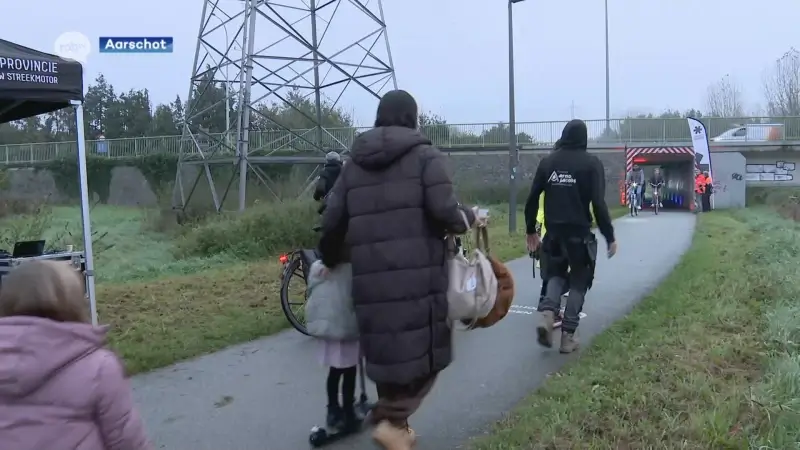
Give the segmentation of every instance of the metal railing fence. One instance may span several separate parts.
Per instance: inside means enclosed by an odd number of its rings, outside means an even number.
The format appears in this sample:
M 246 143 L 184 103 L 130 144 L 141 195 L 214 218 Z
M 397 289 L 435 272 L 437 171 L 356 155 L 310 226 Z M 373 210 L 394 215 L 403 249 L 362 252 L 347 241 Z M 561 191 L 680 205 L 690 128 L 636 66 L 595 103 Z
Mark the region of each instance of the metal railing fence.
M 691 143 L 691 137 L 686 118 L 628 118 L 607 120 L 586 120 L 590 140 L 597 142 L 614 143 Z M 508 129 L 505 123 L 472 123 L 422 126 L 422 130 L 436 145 L 449 148 L 466 147 L 495 147 L 508 145 Z M 111 158 L 126 158 L 156 154 L 179 154 L 182 144 L 185 152 L 196 148 L 195 144 L 179 136 L 164 136 L 97 140 L 86 141 L 88 154 Z M 70 141 L 0 145 L 0 164 L 13 165 L 36 163 L 51 161 L 76 153 L 76 142 Z M 250 131 L 250 149 L 265 154 L 284 150 L 294 152 L 312 151 L 316 135 L 315 130 L 296 130 L 292 133 L 280 130 Z M 800 140 L 800 117 L 744 117 L 740 118 L 702 118 L 710 138 L 740 125 L 774 124 L 784 140 Z M 566 121 L 549 121 L 545 122 L 520 122 L 516 124 L 519 144 L 552 145 L 559 138 Z M 357 134 L 369 128 L 325 128 L 323 146 L 335 149 L 349 148 Z M 218 153 L 231 153 L 230 148 L 213 142 L 235 142 L 235 135 L 215 134 L 203 151 L 214 151 L 213 145 L 219 145 Z M 762 142 L 766 138 L 766 133 L 756 133 Z

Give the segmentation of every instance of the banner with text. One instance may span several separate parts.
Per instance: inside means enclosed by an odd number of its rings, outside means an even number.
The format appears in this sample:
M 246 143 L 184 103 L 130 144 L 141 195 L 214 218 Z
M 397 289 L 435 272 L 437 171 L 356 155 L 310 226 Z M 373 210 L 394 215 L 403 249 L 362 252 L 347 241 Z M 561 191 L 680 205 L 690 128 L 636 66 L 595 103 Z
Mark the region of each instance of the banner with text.
M 706 128 L 704 124 L 697 119 L 689 117 L 687 118 L 688 124 L 692 138 L 692 142 L 695 154 L 696 169 L 703 171 L 708 171 L 713 180 L 712 165 L 710 154 L 709 142 Z

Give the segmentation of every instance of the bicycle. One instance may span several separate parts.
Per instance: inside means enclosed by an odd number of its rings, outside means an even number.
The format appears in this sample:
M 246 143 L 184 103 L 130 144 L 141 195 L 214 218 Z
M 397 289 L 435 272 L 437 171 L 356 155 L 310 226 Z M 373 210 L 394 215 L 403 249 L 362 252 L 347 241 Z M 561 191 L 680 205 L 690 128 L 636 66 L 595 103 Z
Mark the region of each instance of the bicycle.
M 630 213 L 630 217 L 638 216 L 638 204 L 637 183 L 631 183 L 628 189 L 628 201 Z
M 655 215 L 658 215 L 661 206 L 660 199 L 660 184 L 654 186 L 651 182 L 651 187 L 653 188 L 652 195 L 652 200 L 654 212 Z
M 308 275 L 312 264 L 319 259 L 316 249 L 297 249 L 279 257 L 279 261 L 283 267 L 280 277 L 281 282 L 280 291 L 281 308 L 285 316 L 294 329 L 305 335 L 310 336 L 306 327 L 304 314 L 306 301 L 308 297 L 307 284 Z M 302 302 L 295 303 L 291 301 L 290 297 L 295 293 L 290 288 L 291 282 L 296 277 L 302 281 Z M 291 306 L 298 306 L 297 311 Z

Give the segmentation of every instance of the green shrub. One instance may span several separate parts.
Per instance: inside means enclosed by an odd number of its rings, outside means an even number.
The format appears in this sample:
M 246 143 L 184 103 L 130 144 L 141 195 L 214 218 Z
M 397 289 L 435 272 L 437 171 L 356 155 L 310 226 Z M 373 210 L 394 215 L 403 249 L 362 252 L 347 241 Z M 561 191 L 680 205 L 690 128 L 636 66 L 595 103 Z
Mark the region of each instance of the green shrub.
M 315 246 L 319 237 L 312 229 L 320 222 L 317 212 L 318 204 L 310 199 L 304 199 L 274 203 L 261 203 L 241 214 L 229 213 L 197 226 L 186 232 L 176 246 L 177 257 L 200 256 L 210 256 L 222 254 L 230 254 L 243 259 L 253 259 L 273 256 L 278 253 L 302 247 L 306 248 Z
M 80 198 L 80 189 L 79 168 L 74 155 L 68 155 L 55 160 L 42 163 L 34 166 L 34 170 L 48 170 L 51 174 L 56 185 L 68 199 L 76 199 Z M 88 186 L 90 190 L 90 196 L 97 194 L 101 203 L 107 203 L 110 193 L 110 185 L 113 169 L 119 164 L 115 160 L 90 154 L 86 159 L 87 177 Z
M 298 248 L 308 248 L 316 245 L 320 235 L 311 229 L 319 223 L 318 204 L 311 199 L 309 194 L 300 199 L 295 198 L 272 202 L 255 201 L 253 206 L 244 213 L 225 213 L 202 223 L 189 224 L 176 245 L 176 256 L 180 258 L 191 257 L 206 257 L 224 254 L 244 259 L 272 257 L 279 253 Z M 464 204 L 486 206 L 508 203 L 508 188 L 501 186 L 465 186 L 457 189 L 459 198 Z M 296 196 L 296 188 L 300 184 L 286 182 L 274 190 L 275 192 L 290 191 Z M 520 201 L 524 203 L 524 197 L 520 197 Z
M 16 242 L 36 240 L 44 239 L 47 232 L 50 231 L 53 225 L 53 210 L 47 203 L 43 202 L 36 203 L 30 202 L 30 210 L 26 210 L 23 214 L 15 215 L 6 218 L 0 225 L 0 248 L 10 252 Z
M 753 206 L 783 207 L 792 204 L 797 204 L 800 197 L 800 188 L 796 187 L 747 187 L 746 192 L 746 203 L 748 207 Z

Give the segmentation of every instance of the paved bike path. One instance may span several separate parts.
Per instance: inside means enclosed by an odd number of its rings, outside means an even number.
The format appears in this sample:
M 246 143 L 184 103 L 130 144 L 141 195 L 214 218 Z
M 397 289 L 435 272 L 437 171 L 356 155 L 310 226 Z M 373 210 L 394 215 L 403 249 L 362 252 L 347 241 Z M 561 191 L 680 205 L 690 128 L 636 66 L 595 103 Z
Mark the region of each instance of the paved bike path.
M 157 448 L 172 450 L 294 450 L 308 448 L 307 439 L 310 428 L 324 420 L 326 370 L 318 365 L 318 348 L 313 340 L 290 330 L 285 332 L 134 378 L 131 382 L 149 433 Z M 471 437 L 481 433 L 574 356 L 560 355 L 556 349 L 546 350 L 536 345 L 534 312 L 541 281 L 531 277 L 532 261 L 526 257 L 509 262 L 517 286 L 514 313 L 492 329 L 456 334 L 454 363 L 444 372 L 420 410 L 412 419 L 412 425 L 419 435 L 418 450 L 438 450 L 459 448 Z M 657 217 L 646 213 L 638 217 L 618 219 L 615 223 L 620 248 L 615 258 L 608 260 L 602 257 L 598 264 L 594 286 L 587 297 L 585 312 L 589 315 L 582 322 L 579 334 L 584 347 L 593 337 L 625 314 L 669 273 L 691 243 L 695 220 L 694 215 L 686 213 L 663 213 Z M 375 449 L 368 432 L 327 447 L 334 449 Z M 374 388 L 370 386 L 370 396 L 374 399 Z

